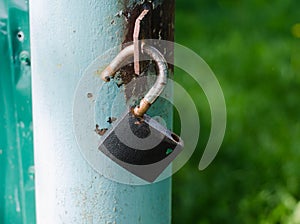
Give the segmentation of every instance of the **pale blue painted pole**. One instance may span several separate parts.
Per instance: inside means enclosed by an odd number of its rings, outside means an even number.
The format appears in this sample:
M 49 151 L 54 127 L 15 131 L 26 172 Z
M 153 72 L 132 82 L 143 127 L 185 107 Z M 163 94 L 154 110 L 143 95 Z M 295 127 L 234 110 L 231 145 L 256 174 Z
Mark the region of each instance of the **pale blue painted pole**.
M 30 0 L 31 54 L 32 63 L 33 112 L 34 134 L 37 223 L 43 224 L 76 223 L 122 223 L 165 224 L 170 223 L 171 203 L 171 181 L 168 179 L 156 184 L 143 186 L 133 186 L 120 184 L 109 180 L 100 175 L 89 166 L 82 156 L 76 142 L 72 126 L 72 106 L 75 89 L 84 70 L 95 57 L 102 54 L 108 49 L 121 43 L 126 23 L 124 19 L 114 15 L 123 10 L 127 1 L 107 0 Z

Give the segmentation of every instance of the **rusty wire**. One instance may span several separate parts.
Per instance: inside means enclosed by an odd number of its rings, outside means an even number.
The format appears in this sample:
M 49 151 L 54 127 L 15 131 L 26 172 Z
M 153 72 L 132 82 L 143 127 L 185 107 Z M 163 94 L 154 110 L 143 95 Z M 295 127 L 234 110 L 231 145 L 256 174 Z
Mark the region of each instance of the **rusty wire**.
M 155 47 L 144 44 L 142 44 L 141 48 L 142 52 L 147 54 L 154 60 L 157 66 L 158 72 L 157 78 L 154 84 L 141 101 L 139 105 L 135 107 L 133 113 L 137 116 L 142 117 L 147 110 L 152 105 L 162 92 L 167 82 L 168 67 L 165 59 L 163 55 Z M 134 55 L 134 46 L 133 44 L 123 49 L 101 73 L 101 77 L 104 81 L 108 82 L 123 65 L 128 59 Z
M 147 14 L 149 11 L 148 9 L 144 9 L 138 17 L 135 22 L 134 30 L 133 35 L 134 53 L 134 68 L 135 74 L 139 75 L 140 73 L 139 57 L 140 51 L 139 37 L 140 29 L 140 24 L 143 19 Z

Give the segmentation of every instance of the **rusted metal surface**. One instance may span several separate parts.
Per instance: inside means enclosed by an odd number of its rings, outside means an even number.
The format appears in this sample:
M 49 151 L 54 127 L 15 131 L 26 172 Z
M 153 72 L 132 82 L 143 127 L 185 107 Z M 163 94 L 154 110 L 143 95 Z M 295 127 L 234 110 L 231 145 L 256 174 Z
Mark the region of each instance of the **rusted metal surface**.
M 150 107 L 151 105 L 147 100 L 143 98 L 140 102 L 140 104 L 136 107 L 134 108 L 133 113 L 138 117 L 142 117 L 147 111 Z
M 150 56 L 156 64 L 158 72 L 156 81 L 154 84 L 144 97 L 139 106 L 136 106 L 133 112 L 136 116 L 142 117 L 147 110 L 152 105 L 162 92 L 167 82 L 167 78 L 168 70 L 167 64 L 163 56 L 155 47 L 142 44 L 141 48 L 143 52 Z M 135 45 L 130 45 L 123 49 L 112 61 L 103 71 L 101 75 L 102 79 L 107 82 L 111 79 L 128 58 L 134 55 L 135 49 Z
M 102 128 L 100 129 L 98 124 L 97 123 L 94 131 L 98 134 L 98 135 L 103 136 L 108 129 L 106 128 Z
M 163 40 L 174 41 L 174 14 L 175 0 L 167 0 L 163 1 L 159 1 L 159 4 L 154 1 L 153 3 L 135 4 L 129 7 L 124 9 L 123 14 L 126 19 L 126 24 L 124 38 L 123 43 L 125 47 L 127 42 L 133 42 L 133 35 L 136 21 L 145 8 L 150 8 L 149 12 L 145 16 L 141 22 L 139 33 L 139 39 L 159 39 Z M 126 85 L 135 77 L 135 73 L 133 64 L 128 64 L 130 65 L 125 66 L 120 69 L 120 74 L 123 84 L 125 84 L 125 89 L 126 99 L 129 100 L 132 96 L 136 96 L 140 93 L 145 91 L 146 83 L 139 83 L 139 85 L 130 85 L 135 87 L 127 90 Z M 168 52 L 164 51 L 164 46 L 160 46 L 159 44 L 154 46 L 160 50 L 160 51 L 168 61 L 172 61 L 173 55 L 172 47 Z M 149 62 L 144 61 L 139 63 L 140 71 L 141 75 L 146 72 L 150 68 L 155 66 Z M 171 75 L 173 71 L 173 66 L 169 64 L 170 74 Z M 125 1 L 125 6 L 128 5 L 128 1 Z

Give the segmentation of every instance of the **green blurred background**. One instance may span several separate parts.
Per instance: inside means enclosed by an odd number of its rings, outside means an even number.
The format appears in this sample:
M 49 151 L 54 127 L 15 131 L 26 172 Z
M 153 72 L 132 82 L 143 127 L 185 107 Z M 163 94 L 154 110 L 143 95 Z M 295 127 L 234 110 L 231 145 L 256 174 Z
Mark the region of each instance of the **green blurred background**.
M 173 176 L 173 208 L 172 219 L 173 224 L 215 224 L 224 223 L 295 224 L 300 223 L 300 107 L 299 103 L 300 89 L 300 1 L 290 0 L 265 1 L 218 0 L 176 0 L 176 26 L 175 38 L 176 42 L 191 48 L 207 62 L 215 73 L 223 90 L 227 106 L 227 130 L 223 144 L 216 158 L 210 166 L 202 172 L 197 167 L 208 139 L 210 128 L 210 110 L 204 93 L 192 78 L 178 69 L 175 70 L 175 78 L 192 96 L 198 109 L 201 122 L 201 135 L 197 150 L 185 166 Z M 30 165 L 33 161 L 27 159 L 24 165 L 25 188 L 29 193 L 28 198 L 33 199 L 33 183 L 32 170 Z M 30 98 L 30 93 L 22 89 L 31 76 L 23 76 L 14 93 Z M 20 48 L 6 50 L 3 52 L 15 52 L 18 56 L 20 49 L 29 48 L 29 42 L 19 43 Z M 175 113 L 175 132 L 179 132 L 178 117 Z M 19 176 L 6 174 L 17 183 Z M 8 200 L 5 205 L 10 212 L 9 206 L 15 206 Z M 21 70 L 18 66 L 14 72 L 18 75 Z M 22 17 L 21 26 L 28 17 Z M 11 122 L 16 123 L 19 118 L 13 118 Z M 9 192 L 14 192 L 14 188 L 7 188 Z M 19 104 L 20 115 L 23 105 Z M 11 10 L 11 16 L 18 12 Z M 29 206 L 27 211 L 35 211 Z M 19 30 L 12 30 L 13 35 Z M 3 185 L 0 191 L 5 191 Z M 22 152 L 25 159 L 27 154 Z M 0 97 L 1 103 L 5 99 Z M 0 221 L 4 219 L 2 214 Z
M 203 171 L 199 171 L 197 167 L 208 139 L 210 128 L 210 110 L 206 99 L 201 89 L 193 79 L 179 70 L 175 70 L 175 80 L 184 86 L 193 97 L 198 108 L 201 121 L 201 132 L 200 139 L 197 149 L 187 164 L 177 173 L 173 177 L 173 224 L 192 223 L 259 223 L 263 224 L 272 223 L 300 223 L 300 107 L 299 103 L 300 91 L 300 1 L 292 0 L 265 1 L 261 0 L 213 0 L 209 1 L 189 0 L 177 0 L 176 7 L 176 30 L 175 38 L 176 42 L 191 48 L 207 62 L 216 75 L 224 92 L 227 108 L 227 128 L 225 138 L 217 157 L 209 167 Z M 179 125 L 175 122 L 175 130 L 180 130 Z

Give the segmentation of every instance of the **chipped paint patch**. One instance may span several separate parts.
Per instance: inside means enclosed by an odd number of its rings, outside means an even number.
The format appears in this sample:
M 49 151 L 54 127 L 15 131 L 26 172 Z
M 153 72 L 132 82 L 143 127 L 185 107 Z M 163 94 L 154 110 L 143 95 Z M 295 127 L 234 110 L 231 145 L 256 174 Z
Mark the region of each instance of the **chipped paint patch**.
M 163 0 L 152 1 L 152 5 L 147 1 L 141 1 L 134 4 L 129 4 L 128 0 L 124 0 L 124 5 L 126 6 L 122 12 L 125 15 L 129 15 L 125 18 L 127 19 L 123 40 L 123 46 L 125 47 L 127 43 L 132 42 L 134 34 L 135 23 L 140 14 L 146 9 L 144 8 L 150 9 L 146 16 L 142 19 L 139 35 L 139 39 L 161 39 L 165 40 L 174 41 L 174 7 L 175 3 L 174 0 Z M 140 86 L 132 87 L 129 89 L 126 88 L 127 86 L 135 76 L 134 67 L 132 63 L 120 69 L 120 76 L 124 85 L 125 83 L 125 90 L 126 102 L 135 95 L 139 93 L 144 91 L 145 86 Z M 147 72 L 151 67 L 154 74 L 155 72 L 155 66 L 149 62 L 145 61 L 140 62 L 140 69 L 141 76 Z M 162 46 L 156 46 L 166 58 L 173 58 L 173 52 L 167 52 L 160 48 Z M 173 66 L 169 65 L 171 72 L 173 72 Z

